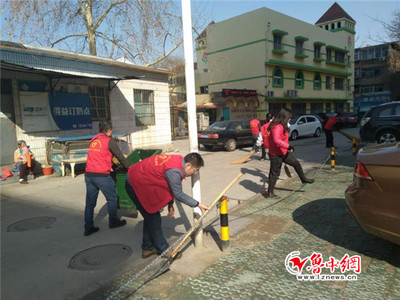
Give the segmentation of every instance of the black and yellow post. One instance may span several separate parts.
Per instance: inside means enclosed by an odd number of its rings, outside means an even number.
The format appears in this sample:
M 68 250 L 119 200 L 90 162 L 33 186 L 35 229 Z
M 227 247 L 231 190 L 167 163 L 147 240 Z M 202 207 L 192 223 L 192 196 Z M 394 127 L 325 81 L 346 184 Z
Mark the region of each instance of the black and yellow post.
M 220 209 L 220 217 L 221 237 L 221 247 L 222 251 L 224 251 L 228 249 L 229 245 L 229 235 L 228 214 L 228 199 L 225 195 L 221 198 Z
M 330 153 L 331 159 L 331 170 L 335 170 L 335 147 L 331 147 L 331 155 Z
M 352 152 L 354 156 L 358 151 L 357 144 L 357 138 L 353 137 L 352 140 Z

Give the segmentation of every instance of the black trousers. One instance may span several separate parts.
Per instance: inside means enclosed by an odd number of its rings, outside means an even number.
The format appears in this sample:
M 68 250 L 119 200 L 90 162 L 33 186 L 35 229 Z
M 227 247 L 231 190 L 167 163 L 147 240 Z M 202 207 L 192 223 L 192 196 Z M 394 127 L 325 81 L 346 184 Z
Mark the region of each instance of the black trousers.
M 31 159 L 31 167 L 28 167 L 26 163 L 21 165 L 19 170 L 20 174 L 19 175 L 20 179 L 24 179 L 27 174 L 27 172 L 31 173 L 32 171 L 32 174 L 35 167 L 36 163 L 34 159 Z
M 325 129 L 326 141 L 326 147 L 330 147 L 334 146 L 333 141 L 333 132 L 334 131 L 330 130 Z
M 270 155 L 269 153 L 270 163 L 269 180 L 268 189 L 268 193 L 272 193 L 274 190 L 277 181 L 280 175 L 282 164 L 284 162 L 289 165 L 293 167 L 298 175 L 302 181 L 305 180 L 305 176 L 302 168 L 300 163 L 294 156 L 294 155 L 289 152 L 288 152 L 286 156 L 278 156 Z

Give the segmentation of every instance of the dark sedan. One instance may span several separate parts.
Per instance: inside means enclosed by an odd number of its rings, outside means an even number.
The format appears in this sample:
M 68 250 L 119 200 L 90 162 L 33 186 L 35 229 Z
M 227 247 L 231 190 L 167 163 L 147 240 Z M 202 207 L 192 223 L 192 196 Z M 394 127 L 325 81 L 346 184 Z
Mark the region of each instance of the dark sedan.
M 240 145 L 252 145 L 253 143 L 252 135 L 250 129 L 249 121 L 219 121 L 214 123 L 206 129 L 198 132 L 198 143 L 203 145 L 207 150 L 210 150 L 216 146 L 222 146 L 228 151 L 232 151 L 236 149 Z

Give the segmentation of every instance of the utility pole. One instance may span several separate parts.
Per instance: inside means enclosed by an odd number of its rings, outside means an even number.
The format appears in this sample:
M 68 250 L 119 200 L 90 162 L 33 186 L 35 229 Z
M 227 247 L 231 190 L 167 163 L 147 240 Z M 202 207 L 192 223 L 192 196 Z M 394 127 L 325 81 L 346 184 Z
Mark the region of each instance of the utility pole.
M 195 89 L 194 72 L 193 49 L 192 29 L 191 12 L 191 7 L 190 0 L 181 0 L 182 8 L 182 19 L 183 27 L 184 45 L 185 67 L 186 89 L 188 116 L 189 137 L 190 147 L 190 152 L 198 152 L 197 124 L 196 119 L 196 106 Z M 192 197 L 201 203 L 200 179 L 200 174 L 198 172 L 192 176 Z M 203 233 L 201 228 L 195 238 L 195 247 L 202 247 L 202 237 Z M 194 223 L 201 214 L 201 211 L 197 206 L 194 211 Z

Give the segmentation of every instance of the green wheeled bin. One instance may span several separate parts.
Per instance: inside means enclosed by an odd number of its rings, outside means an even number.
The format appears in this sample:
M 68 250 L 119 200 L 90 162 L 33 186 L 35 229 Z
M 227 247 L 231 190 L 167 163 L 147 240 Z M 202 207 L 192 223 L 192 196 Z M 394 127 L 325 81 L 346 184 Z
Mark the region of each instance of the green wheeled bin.
M 116 191 L 118 196 L 118 208 L 124 210 L 131 212 L 136 212 L 136 206 L 130 198 L 126 191 L 125 186 L 126 176 L 126 172 L 115 172 L 114 176 L 115 176 L 116 187 Z M 126 158 L 130 166 L 148 157 L 162 153 L 162 149 L 136 149 Z

